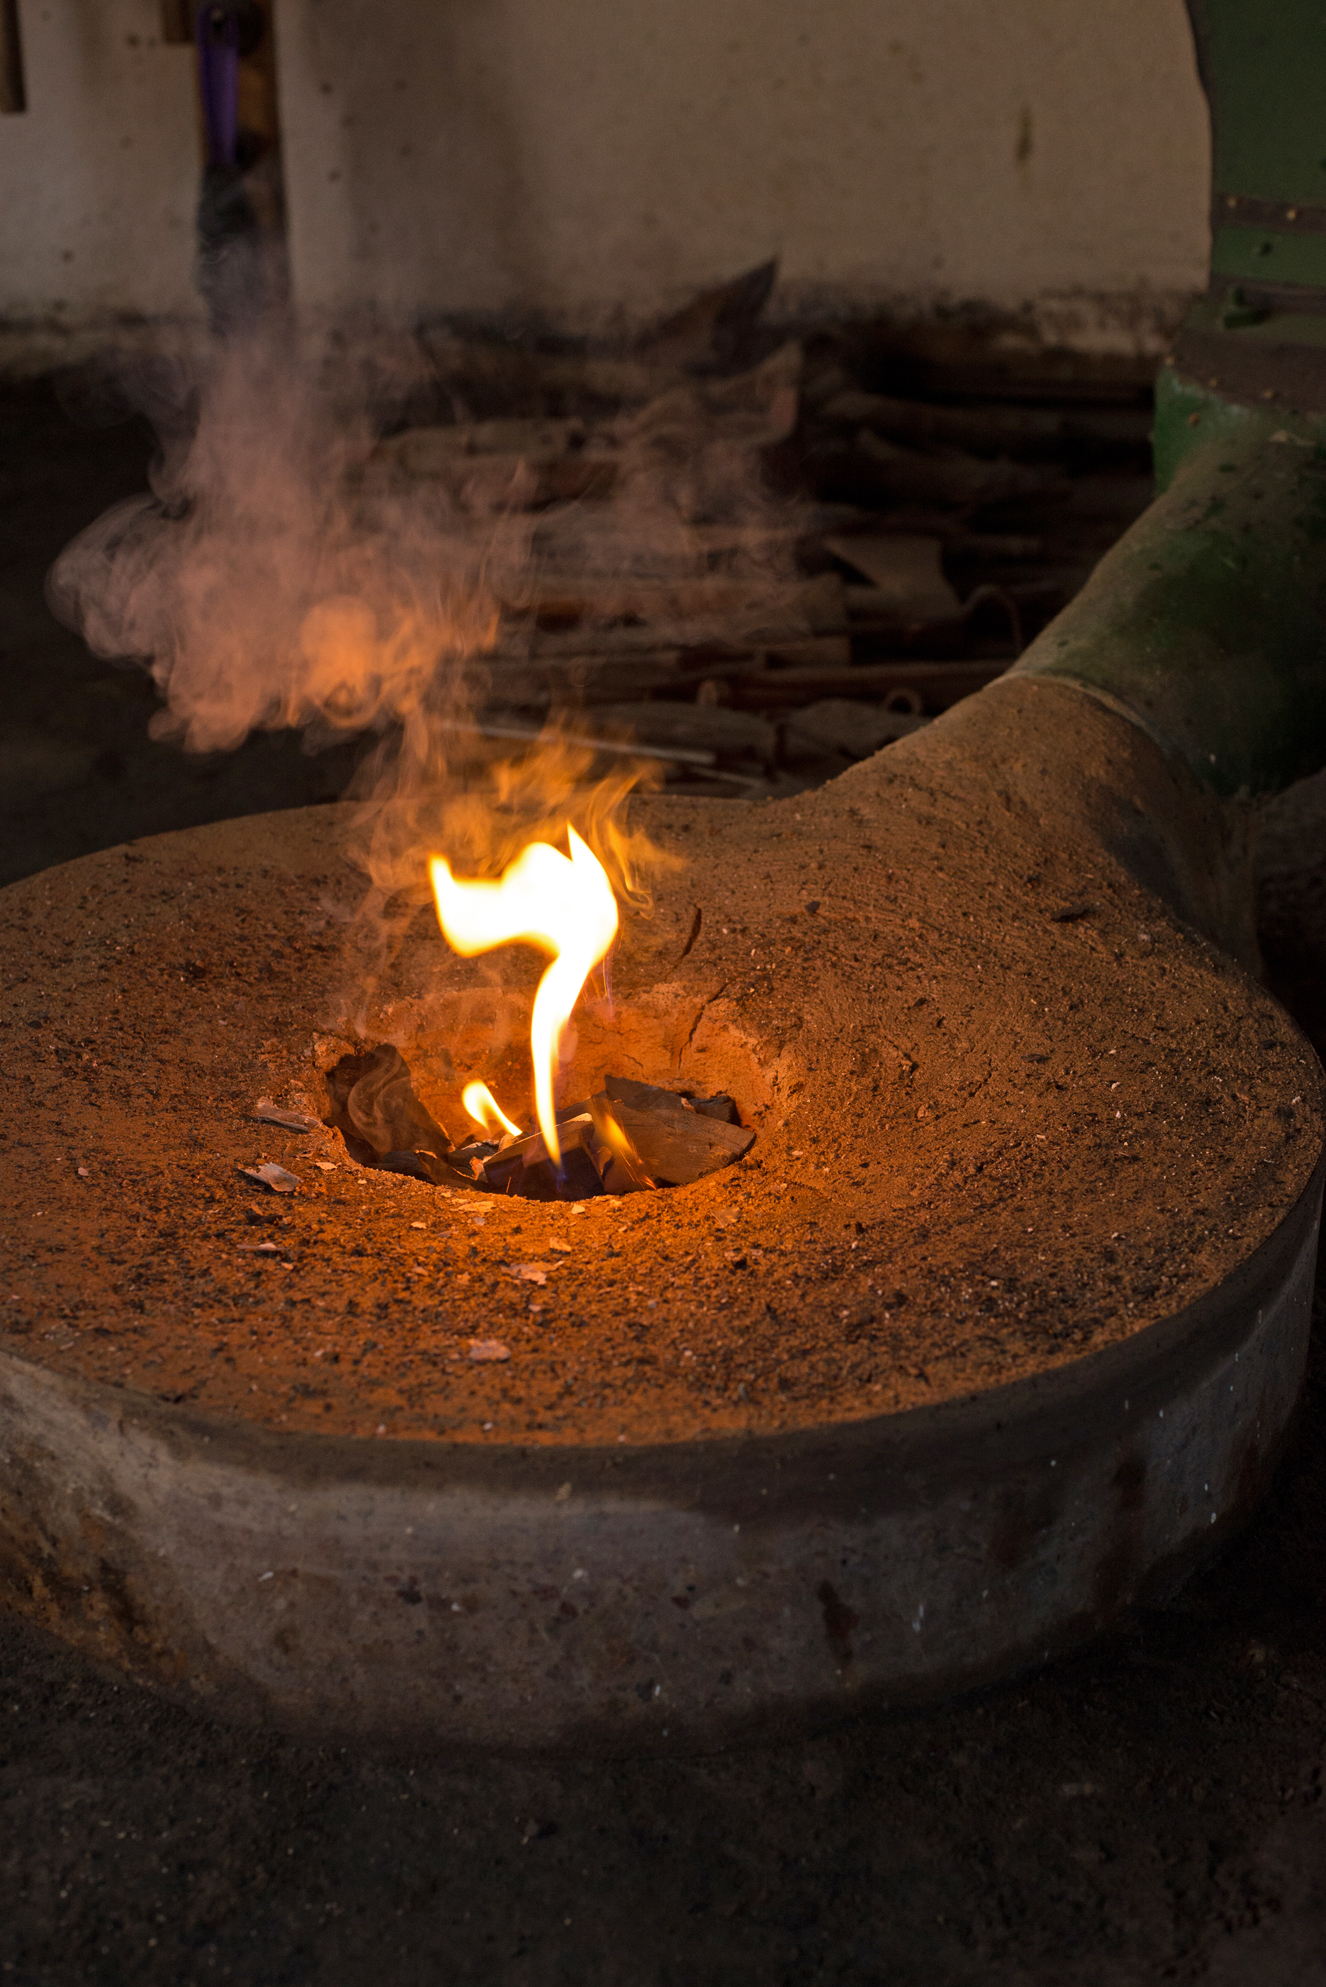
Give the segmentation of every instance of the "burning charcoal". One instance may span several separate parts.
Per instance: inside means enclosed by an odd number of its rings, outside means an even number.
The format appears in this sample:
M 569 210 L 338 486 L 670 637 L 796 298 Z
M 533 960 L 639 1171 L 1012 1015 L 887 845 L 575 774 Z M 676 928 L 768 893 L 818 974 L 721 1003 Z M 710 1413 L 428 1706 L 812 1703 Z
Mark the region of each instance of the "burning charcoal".
M 740 1158 L 755 1140 L 752 1130 L 730 1125 L 687 1108 L 680 1112 L 645 1110 L 610 1100 L 605 1092 L 591 1102 L 604 1143 L 608 1143 L 608 1120 L 614 1120 L 629 1140 L 642 1165 L 654 1180 L 671 1185 L 688 1184 Z
M 693 1099 L 664 1088 L 632 1079 L 609 1075 L 605 1080 L 605 1094 L 615 1103 L 622 1103 L 636 1109 L 675 1115 L 692 1111 L 730 1125 L 740 1125 L 739 1112 L 733 1099 L 723 1092 L 706 1099 Z
M 320 1122 L 316 1117 L 279 1107 L 271 1099 L 259 1099 L 252 1115 L 255 1120 L 274 1124 L 295 1132 L 307 1133 L 319 1129 Z
M 448 1166 L 477 1179 L 481 1176 L 484 1163 L 499 1151 L 499 1146 L 491 1140 L 473 1139 L 453 1150 L 448 1159 Z
M 265 1186 L 276 1193 L 287 1194 L 295 1192 L 300 1185 L 299 1178 L 274 1162 L 266 1162 L 254 1167 L 239 1166 L 237 1170 L 247 1178 Z
M 609 1075 L 605 1080 L 604 1088 L 606 1096 L 615 1103 L 623 1103 L 635 1109 L 675 1115 L 686 1112 L 690 1107 L 688 1100 L 678 1093 L 664 1088 L 632 1079 Z
M 414 1094 L 409 1070 L 397 1047 L 384 1043 L 365 1052 L 343 1056 L 326 1074 L 331 1124 L 342 1133 L 350 1154 L 362 1164 L 384 1166 L 388 1155 L 430 1154 L 441 1160 L 449 1157 L 452 1141 Z
M 595 1153 L 596 1137 L 594 1119 L 588 1115 L 559 1124 L 561 1168 L 553 1167 L 541 1134 L 536 1132 L 511 1140 L 483 1164 L 483 1182 L 490 1190 L 531 1199 L 580 1200 L 605 1191 Z
M 469 1359 L 478 1362 L 496 1362 L 508 1360 L 511 1356 L 508 1348 L 502 1341 L 495 1339 L 471 1341 L 469 1348 Z
M 734 1100 L 725 1093 L 718 1093 L 708 1099 L 693 1099 L 691 1108 L 699 1114 L 733 1126 L 739 1126 L 740 1122 L 739 1112 Z

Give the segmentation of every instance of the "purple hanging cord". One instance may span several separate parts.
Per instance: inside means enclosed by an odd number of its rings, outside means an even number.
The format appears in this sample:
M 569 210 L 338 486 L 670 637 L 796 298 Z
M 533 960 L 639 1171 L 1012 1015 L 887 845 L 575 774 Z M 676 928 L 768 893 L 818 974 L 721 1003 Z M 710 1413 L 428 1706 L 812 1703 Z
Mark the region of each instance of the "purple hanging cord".
M 209 167 L 237 168 L 240 21 L 236 7 L 208 2 L 199 7 L 194 25 L 198 54 L 200 89 Z

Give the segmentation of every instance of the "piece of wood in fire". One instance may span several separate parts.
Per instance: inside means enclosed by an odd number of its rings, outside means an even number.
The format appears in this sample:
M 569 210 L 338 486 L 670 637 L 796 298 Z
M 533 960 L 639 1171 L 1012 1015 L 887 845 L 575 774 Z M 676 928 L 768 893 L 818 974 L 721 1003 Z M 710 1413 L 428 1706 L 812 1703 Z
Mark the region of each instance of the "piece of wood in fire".
M 597 1122 L 601 1114 L 610 1113 L 630 1141 L 648 1175 L 661 1184 L 676 1186 L 690 1183 L 741 1158 L 754 1141 L 755 1132 L 696 1111 L 683 1101 L 680 1111 L 640 1108 L 610 1097 L 606 1090 L 590 1101 Z
M 554 1167 L 541 1134 L 536 1131 L 510 1141 L 481 1165 L 483 1184 L 491 1191 L 537 1200 L 579 1200 L 603 1194 L 604 1189 L 596 1149 L 595 1125 L 587 1114 L 558 1123 L 561 1165 Z
M 699 1098 L 634 1079 L 609 1074 L 604 1081 L 604 1093 L 614 1104 L 623 1103 L 636 1109 L 684 1115 L 688 1112 L 696 1112 L 732 1126 L 740 1126 L 740 1117 L 735 1101 L 726 1093 L 719 1093 L 707 1098 Z

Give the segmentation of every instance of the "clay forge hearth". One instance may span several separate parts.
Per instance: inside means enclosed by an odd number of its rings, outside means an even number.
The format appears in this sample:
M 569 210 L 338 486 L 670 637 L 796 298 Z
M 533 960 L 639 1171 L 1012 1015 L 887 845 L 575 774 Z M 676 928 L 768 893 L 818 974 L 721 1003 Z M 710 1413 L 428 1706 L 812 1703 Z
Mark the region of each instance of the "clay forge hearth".
M 817 792 L 779 803 L 641 801 L 653 839 L 681 859 L 657 872 L 653 917 L 627 917 L 614 968 L 616 1018 L 584 1012 L 568 1092 L 608 1071 L 734 1098 L 758 1137 L 745 1159 L 686 1188 L 566 1206 L 452 1191 L 354 1164 L 337 1135 L 255 1121 L 257 1099 L 315 1112 L 325 1071 L 353 1030 L 400 1045 L 429 1109 L 454 1127 L 459 1083 L 519 1066 L 492 1030 L 539 968 L 515 952 L 503 1003 L 484 963 L 456 960 L 423 912 L 362 1014 L 341 918 L 357 899 L 340 809 L 239 820 L 110 850 L 15 884 L 0 895 L 6 1087 L 0 1384 L 0 1583 L 8 1605 L 151 1685 L 224 1713 L 315 1734 L 499 1748 L 712 1745 L 751 1723 L 935 1695 L 1040 1661 L 1174 1582 L 1238 1522 L 1264 1484 L 1301 1385 L 1320 1190 L 1322 1080 L 1311 1049 L 1233 953 L 1250 955 L 1221 810 L 1128 719 L 1069 685 L 1010 678 Z M 272 1195 L 236 1170 L 271 1159 L 298 1177 L 295 1193 Z

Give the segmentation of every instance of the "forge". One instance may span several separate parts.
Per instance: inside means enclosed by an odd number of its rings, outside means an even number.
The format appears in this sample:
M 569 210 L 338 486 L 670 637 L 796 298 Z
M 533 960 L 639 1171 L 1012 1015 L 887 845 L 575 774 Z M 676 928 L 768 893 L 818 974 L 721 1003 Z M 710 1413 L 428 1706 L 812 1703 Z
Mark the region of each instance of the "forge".
M 1311 1048 L 1246 968 L 1249 923 L 1226 809 L 1131 716 L 1053 673 L 1060 647 L 820 790 L 777 803 L 653 799 L 635 804 L 675 863 L 661 873 L 654 916 L 624 920 L 613 1015 L 582 1013 L 570 1089 L 616 1074 L 734 1100 L 756 1140 L 740 1161 L 676 1190 L 564 1203 L 506 1199 L 360 1167 L 326 1126 L 302 1133 L 254 1117 L 258 1099 L 318 1119 L 350 1026 L 401 1048 L 424 1104 L 446 1123 L 472 1039 L 493 1044 L 492 986 L 420 919 L 360 1013 L 334 909 L 352 894 L 338 809 L 250 818 L 109 850 L 9 887 L 0 898 L 9 1094 L 0 1365 L 0 1579 L 7 1604 L 164 1692 L 308 1734 L 483 1747 L 632 1749 L 717 1744 L 749 1725 L 934 1696 L 1039 1662 L 1180 1580 L 1246 1513 L 1272 1469 L 1302 1382 L 1321 1184 L 1322 1080 Z M 271 1195 L 238 1170 L 272 1161 L 297 1178 L 295 1192 Z
M 560 744 L 702 769 L 739 750 L 773 770 L 781 699 L 853 768 L 781 799 L 635 798 L 631 817 L 657 853 L 650 914 L 591 878 L 597 924 L 551 1022 L 529 958 L 493 949 L 537 935 L 587 842 L 542 851 L 518 909 L 502 877 L 455 878 L 449 849 L 407 848 L 422 893 L 366 928 L 345 809 L 256 816 L 102 851 L 0 891 L 6 1121 L 0 1157 L 0 1599 L 89 1654 L 190 1703 L 317 1737 L 443 1747 L 619 1751 L 720 1745 L 746 1729 L 963 1690 L 1044 1661 L 1176 1586 L 1253 1508 L 1284 1444 L 1304 1377 L 1323 1175 L 1324 1075 L 1310 1046 L 1260 982 L 1250 879 L 1251 802 L 1326 765 L 1322 209 L 1305 183 L 1313 70 L 1293 48 L 1301 117 L 1268 116 L 1242 10 L 1211 4 L 1198 22 L 1204 76 L 1220 92 L 1212 285 L 1162 369 L 1155 406 L 1160 495 L 998 681 L 986 657 L 935 663 L 943 715 L 881 710 L 840 693 L 890 690 L 891 666 L 854 655 L 842 577 L 803 575 L 755 610 L 707 560 L 740 551 L 753 456 L 792 443 L 802 354 L 785 346 L 733 381 L 651 367 L 638 412 L 597 435 L 564 420 L 478 421 L 377 440 L 354 460 L 269 424 L 235 344 L 221 430 L 263 431 L 261 465 L 112 511 L 74 564 L 96 583 L 81 623 L 106 654 L 150 656 L 175 720 L 206 750 L 262 724 L 398 727 L 421 783 L 443 733 L 509 745 L 596 684 L 599 718 Z M 512 598 L 488 604 L 460 554 L 444 591 L 410 464 L 477 505 L 470 457 L 485 427 L 496 508 L 578 501 L 635 477 L 649 517 L 684 517 L 705 562 L 683 588 L 621 589 L 530 589 L 533 528 L 513 531 Z M 841 376 L 808 404 L 936 447 L 924 455 L 869 433 L 852 444 L 887 494 L 963 513 L 1060 485 L 1024 465 L 959 460 L 952 437 L 1031 435 L 1039 415 L 909 407 Z M 874 539 L 825 537 L 826 556 L 896 584 L 928 645 L 956 641 L 985 597 L 1019 630 L 1028 594 L 983 584 L 958 603 L 925 507 Z M 627 1162 L 628 1113 L 661 1098 L 718 1163 Z M 481 1083 L 510 1110 L 529 1084 L 531 1041 L 541 1149 L 466 1135 L 466 1090 Z M 353 1103 L 368 1082 L 397 1087 L 389 1132 Z M 887 648 L 903 624 L 884 587 L 863 605 Z M 737 498 L 693 473 L 745 451 Z M 503 577 L 475 513 L 465 557 Z M 969 554 L 1011 556 L 1005 532 L 965 534 Z M 437 688 L 476 662 L 469 705 Z M 613 992 L 575 998 L 610 955 Z M 361 507 L 328 524 L 338 477 Z M 527 1156 L 539 1193 L 507 1192 Z M 909 578 L 892 528 L 911 517 Z

